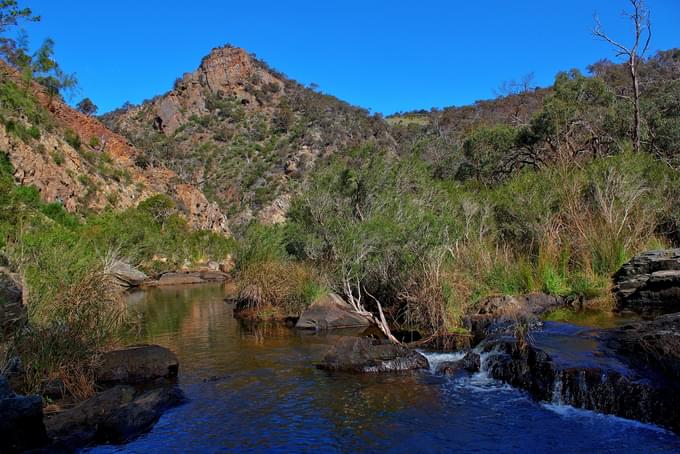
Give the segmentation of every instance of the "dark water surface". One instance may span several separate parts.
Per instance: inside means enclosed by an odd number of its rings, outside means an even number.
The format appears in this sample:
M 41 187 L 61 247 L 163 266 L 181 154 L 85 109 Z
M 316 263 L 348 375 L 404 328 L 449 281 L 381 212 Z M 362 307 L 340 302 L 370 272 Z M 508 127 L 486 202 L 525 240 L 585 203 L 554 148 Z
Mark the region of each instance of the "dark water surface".
M 176 351 L 180 361 L 179 383 L 189 399 L 187 403 L 166 413 L 149 433 L 126 445 L 96 447 L 89 452 L 163 453 L 264 452 L 415 452 L 430 453 L 443 452 L 564 453 L 587 452 L 636 453 L 663 453 L 680 452 L 680 438 L 652 426 L 561 406 L 535 403 L 522 392 L 488 379 L 483 373 L 457 378 L 438 377 L 427 371 L 408 375 L 356 375 L 332 374 L 315 369 L 313 363 L 322 357 L 334 337 L 303 334 L 280 327 L 249 329 L 233 319 L 230 306 L 223 302 L 224 290 L 219 286 L 196 286 L 170 289 L 157 289 L 131 296 L 131 303 L 144 317 L 144 333 L 139 341 L 158 343 Z M 448 358 L 436 355 L 429 358 L 434 362 Z

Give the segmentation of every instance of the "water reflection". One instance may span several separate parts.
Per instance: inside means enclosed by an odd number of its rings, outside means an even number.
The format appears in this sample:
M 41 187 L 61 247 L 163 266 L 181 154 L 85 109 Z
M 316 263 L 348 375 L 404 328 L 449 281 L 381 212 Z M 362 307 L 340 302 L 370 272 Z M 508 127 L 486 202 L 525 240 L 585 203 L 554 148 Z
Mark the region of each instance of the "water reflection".
M 593 418 L 567 418 L 529 400 L 519 391 L 473 380 L 454 381 L 425 372 L 399 375 L 360 375 L 331 373 L 318 370 L 312 365 L 321 359 L 337 335 L 321 336 L 297 332 L 278 325 L 243 325 L 233 318 L 230 305 L 224 302 L 225 289 L 217 285 L 155 289 L 131 296 L 130 303 L 144 321 L 140 335 L 130 342 L 152 342 L 167 346 L 177 353 L 180 361 L 180 384 L 190 399 L 188 403 L 166 413 L 150 433 L 124 446 L 99 446 L 93 452 L 406 452 L 571 452 L 585 450 L 604 452 L 674 452 L 680 449 L 676 436 L 627 423 Z

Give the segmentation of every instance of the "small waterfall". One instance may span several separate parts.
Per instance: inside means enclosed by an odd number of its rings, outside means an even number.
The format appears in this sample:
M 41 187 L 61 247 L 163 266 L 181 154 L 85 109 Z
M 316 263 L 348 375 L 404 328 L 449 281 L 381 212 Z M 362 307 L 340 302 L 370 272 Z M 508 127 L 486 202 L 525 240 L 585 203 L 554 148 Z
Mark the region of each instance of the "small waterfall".
M 494 380 L 490 377 L 488 371 L 489 363 L 488 359 L 498 353 L 497 352 L 496 348 L 486 352 L 483 352 L 481 348 L 477 347 L 474 351 L 479 354 L 480 358 L 480 370 L 473 376 L 476 382 L 481 384 L 493 382 Z
M 455 352 L 439 353 L 423 351 L 419 350 L 418 352 L 425 356 L 428 361 L 429 369 L 433 374 L 442 363 L 447 362 L 459 361 L 465 356 L 465 352 Z
M 551 400 L 554 405 L 564 405 L 563 394 L 563 384 L 561 374 L 557 373 L 555 377 L 553 385 L 552 394 L 552 400 Z

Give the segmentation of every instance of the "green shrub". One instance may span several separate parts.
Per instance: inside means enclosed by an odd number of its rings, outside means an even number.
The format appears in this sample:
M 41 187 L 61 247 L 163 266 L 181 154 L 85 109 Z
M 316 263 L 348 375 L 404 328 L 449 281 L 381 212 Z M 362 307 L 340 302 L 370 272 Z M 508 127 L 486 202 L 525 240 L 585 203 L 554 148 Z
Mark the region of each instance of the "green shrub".
M 53 151 L 51 154 L 53 160 L 55 164 L 59 166 L 63 165 L 65 161 L 65 157 L 64 154 L 60 151 Z
M 76 150 L 80 150 L 81 146 L 82 145 L 80 136 L 74 131 L 70 129 L 67 129 L 64 133 L 64 140 Z

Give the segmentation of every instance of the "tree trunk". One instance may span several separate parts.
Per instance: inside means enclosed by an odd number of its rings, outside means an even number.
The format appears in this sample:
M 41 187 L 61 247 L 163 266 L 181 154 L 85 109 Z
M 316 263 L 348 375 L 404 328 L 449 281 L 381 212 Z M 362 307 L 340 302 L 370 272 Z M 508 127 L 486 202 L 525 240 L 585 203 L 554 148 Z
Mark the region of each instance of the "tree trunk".
M 633 89 L 634 117 L 634 133 L 633 131 L 634 151 L 638 154 L 641 150 L 641 123 L 640 100 L 639 80 L 638 80 L 636 56 L 632 54 L 629 65 L 631 74 Z

